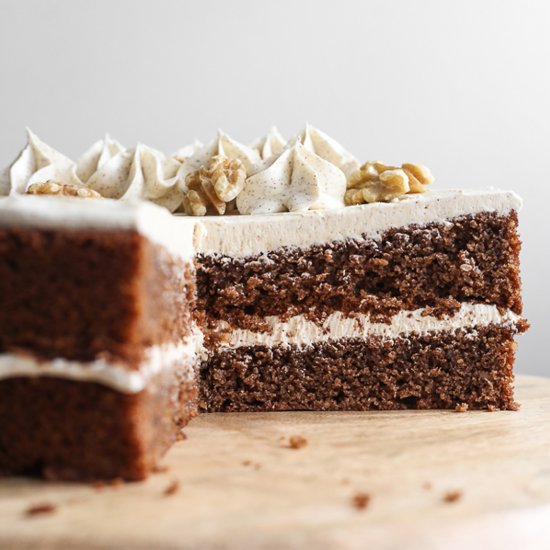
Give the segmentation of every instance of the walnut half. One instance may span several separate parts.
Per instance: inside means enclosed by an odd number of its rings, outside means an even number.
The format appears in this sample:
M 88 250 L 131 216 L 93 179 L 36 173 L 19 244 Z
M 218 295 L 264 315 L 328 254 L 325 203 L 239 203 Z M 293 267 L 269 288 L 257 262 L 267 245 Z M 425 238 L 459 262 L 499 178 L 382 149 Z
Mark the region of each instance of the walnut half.
M 347 189 L 344 199 L 347 205 L 351 205 L 378 202 L 388 202 L 410 193 L 421 193 L 425 192 L 424 186 L 433 182 L 433 176 L 428 168 L 418 164 L 405 163 L 400 167 L 390 166 L 378 161 L 371 161 L 364 164 L 348 178 Z
M 60 183 L 51 180 L 44 182 L 31 184 L 26 191 L 26 194 L 37 195 L 59 195 L 82 198 L 102 198 L 101 194 L 96 191 L 83 186 L 72 184 L 68 184 Z
M 202 166 L 197 170 L 187 175 L 185 180 L 187 189 L 184 194 L 183 206 L 187 215 L 203 216 L 213 209 L 216 213 L 222 215 L 226 213 L 228 206 L 243 189 L 246 178 L 246 171 L 242 162 L 238 159 L 233 159 L 220 155 L 211 157 L 207 164 Z

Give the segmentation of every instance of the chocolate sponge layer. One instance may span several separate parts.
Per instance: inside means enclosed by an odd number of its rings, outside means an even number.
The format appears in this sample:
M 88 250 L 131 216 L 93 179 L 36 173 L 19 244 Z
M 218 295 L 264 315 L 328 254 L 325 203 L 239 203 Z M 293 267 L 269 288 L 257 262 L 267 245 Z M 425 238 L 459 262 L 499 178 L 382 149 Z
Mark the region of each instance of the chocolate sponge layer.
M 371 313 L 374 317 L 383 320 L 403 309 L 411 310 L 423 307 L 433 307 L 435 313 L 452 313 L 463 301 L 493 304 L 521 314 L 519 263 L 520 242 L 517 232 L 517 216 L 515 212 L 505 216 L 485 212 L 478 214 L 459 217 L 448 222 L 391 229 L 375 240 L 371 239 L 339 241 L 300 249 L 286 248 L 274 250 L 257 257 L 236 258 L 218 255 L 202 255 L 197 258 L 198 307 L 212 319 L 224 319 L 236 326 L 251 328 L 260 326 L 262 317 L 268 315 L 287 316 L 301 314 L 317 318 L 335 311 Z
M 476 329 L 437 333 L 385 340 L 380 338 L 360 339 L 344 339 L 302 347 L 290 346 L 267 347 L 263 346 L 218 349 L 200 368 L 200 409 L 210 412 L 228 411 L 339 410 L 356 411 L 369 410 L 454 408 L 465 403 L 470 409 L 516 409 L 513 395 L 514 327 L 491 325 Z
M 175 370 L 156 376 L 144 391 L 136 394 L 124 394 L 99 384 L 58 378 L 42 377 L 13 378 L 0 380 L 0 475 L 35 475 L 49 479 L 72 480 L 124 479 L 129 481 L 144 479 L 154 468 L 164 453 L 181 435 L 181 429 L 197 410 L 197 393 L 196 384 L 180 378 Z
M 107 359 L 121 359 L 131 368 L 137 365 L 147 346 L 180 341 L 190 330 L 191 310 L 194 306 L 194 267 L 170 256 L 163 248 L 152 243 L 134 231 L 83 231 L 23 229 L 1 229 L 0 234 L 0 353 L 23 350 L 45 358 L 59 357 L 87 361 L 100 356 Z

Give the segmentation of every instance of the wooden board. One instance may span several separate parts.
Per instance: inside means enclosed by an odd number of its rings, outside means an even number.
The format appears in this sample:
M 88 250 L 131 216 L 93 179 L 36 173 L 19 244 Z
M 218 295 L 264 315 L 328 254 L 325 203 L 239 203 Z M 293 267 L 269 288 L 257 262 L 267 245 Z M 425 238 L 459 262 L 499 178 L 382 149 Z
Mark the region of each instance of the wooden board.
M 188 439 L 174 447 L 166 457 L 167 472 L 155 474 L 148 482 L 100 489 L 85 485 L 53 484 L 12 478 L 0 482 L 0 547 L 5 548 L 321 548 L 535 548 L 550 545 L 550 378 L 518 377 L 517 396 L 522 405 L 520 412 L 429 412 L 217 414 L 199 416 L 185 429 Z M 24 510 L 37 503 L 51 503 L 57 507 L 54 513 L 27 517 Z M 307 438 L 307 446 L 297 450 L 286 447 L 287 437 L 298 434 Z M 370 505 L 359 511 L 351 501 L 359 491 L 370 494 Z M 174 479 L 180 483 L 179 491 L 169 496 L 163 493 Z M 460 498 L 454 502 L 444 502 L 448 491 L 460 491 Z

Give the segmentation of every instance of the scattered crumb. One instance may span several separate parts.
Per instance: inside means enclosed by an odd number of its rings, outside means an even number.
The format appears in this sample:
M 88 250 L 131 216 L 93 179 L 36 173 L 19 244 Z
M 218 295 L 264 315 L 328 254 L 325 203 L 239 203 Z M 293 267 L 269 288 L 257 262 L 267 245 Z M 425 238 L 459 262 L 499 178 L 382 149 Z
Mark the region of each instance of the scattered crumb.
M 261 464 L 259 463 L 255 463 L 254 465 L 254 469 L 257 470 L 259 470 L 261 468 Z
M 498 409 L 493 405 L 491 404 L 487 406 L 487 411 L 490 412 L 494 412 Z
M 30 517 L 40 515 L 47 515 L 55 513 L 57 510 L 57 506 L 51 503 L 45 503 L 41 503 L 32 505 L 25 510 L 25 515 Z
M 456 405 L 455 410 L 456 412 L 463 413 L 467 411 L 468 409 L 469 408 L 467 403 L 460 403 Z
M 457 490 L 453 490 L 455 491 L 448 491 L 443 497 L 443 501 L 446 503 L 452 503 L 456 502 L 462 498 L 462 492 Z
M 300 449 L 306 446 L 307 446 L 308 442 L 306 438 L 300 435 L 293 435 L 295 436 L 290 436 L 288 442 L 288 447 L 292 449 Z
M 369 494 L 361 492 L 354 494 L 352 500 L 352 504 L 357 510 L 361 510 L 366 509 L 369 505 L 371 498 Z
M 165 465 L 157 464 L 152 468 L 153 473 L 165 473 L 170 470 L 169 466 Z
M 171 496 L 179 492 L 180 488 L 180 484 L 178 480 L 176 479 L 175 479 L 171 481 L 171 483 L 164 489 L 163 494 L 166 496 Z
M 425 490 L 431 490 L 432 488 L 433 487 L 431 482 L 430 482 L 427 481 L 422 484 L 422 488 Z
M 251 465 L 251 461 L 247 459 L 248 460 L 244 460 L 240 463 L 244 466 L 249 466 Z
M 110 487 L 117 489 L 124 485 L 124 483 L 123 479 L 119 478 L 114 478 L 114 479 L 107 481 L 106 484 Z
M 111 480 L 97 480 L 90 483 L 93 488 L 100 491 L 107 487 L 111 487 L 116 489 L 124 485 L 124 481 L 120 478 L 116 478 Z

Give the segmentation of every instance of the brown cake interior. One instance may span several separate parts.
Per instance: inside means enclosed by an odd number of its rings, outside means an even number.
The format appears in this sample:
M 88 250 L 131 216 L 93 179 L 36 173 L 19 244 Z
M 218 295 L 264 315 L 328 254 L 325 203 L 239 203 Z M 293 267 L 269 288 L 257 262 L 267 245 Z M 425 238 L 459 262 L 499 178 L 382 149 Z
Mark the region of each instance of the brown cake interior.
M 131 481 L 144 479 L 153 470 L 164 453 L 178 438 L 182 428 L 197 411 L 197 386 L 180 376 L 177 368 L 154 378 L 144 391 L 133 394 L 125 394 L 100 384 L 49 377 L 20 377 L 0 381 L 0 475 L 35 475 L 49 479 L 76 480 L 90 480 L 119 478 Z
M 297 313 L 319 324 L 337 310 L 349 315 L 366 312 L 374 322 L 389 322 L 398 311 L 424 308 L 425 315 L 453 317 L 463 302 L 495 305 L 503 311 L 521 312 L 519 261 L 520 242 L 515 211 L 505 216 L 486 212 L 460 217 L 444 223 L 394 228 L 384 233 L 379 240 L 368 239 L 329 243 L 304 249 L 279 249 L 258 257 L 237 258 L 215 255 L 198 258 L 198 308 L 205 311 L 207 329 L 217 329 L 218 320 L 228 321 L 230 326 L 207 335 L 211 353 L 200 368 L 200 408 L 205 411 L 319 410 L 354 410 L 414 408 L 449 408 L 463 402 L 472 408 L 513 409 L 513 336 L 527 327 L 525 322 L 486 326 L 393 338 L 344 339 L 301 346 L 297 345 L 226 347 L 225 331 L 237 327 L 259 332 L 270 330 L 263 316 L 278 315 L 282 321 Z
M 190 262 L 176 259 L 163 248 L 134 231 L 48 231 L 33 229 L 5 230 L 0 231 L 0 352 L 35 357 L 44 362 L 50 357 L 81 362 L 83 368 L 90 368 L 97 359 L 116 363 L 116 368 L 133 371 L 148 357 L 149 347 L 176 345 L 186 341 L 190 334 L 195 295 L 194 265 Z M 174 367 L 168 366 L 151 380 L 142 392 L 126 393 L 99 383 L 43 376 L 0 379 L 0 474 L 31 473 L 57 479 L 144 479 L 158 459 L 178 436 L 182 427 L 197 410 L 197 387 L 188 374 L 195 369 L 195 358 L 182 356 Z
M 302 313 L 313 319 L 319 319 L 335 311 L 371 313 L 375 319 L 387 320 L 402 309 L 410 310 L 430 306 L 438 313 L 453 313 L 463 301 L 493 304 L 521 314 L 519 263 L 520 241 L 517 232 L 517 214 L 513 212 L 506 216 L 485 212 L 479 214 L 459 217 L 446 224 L 434 223 L 421 227 L 392 228 L 376 240 L 368 239 L 329 243 L 302 249 L 278 249 L 257 257 L 235 258 L 219 255 L 199 256 L 197 273 L 198 307 L 205 312 L 210 320 L 223 319 L 238 327 L 261 329 L 262 318 L 267 315 L 289 316 Z
M 22 350 L 44 358 L 60 357 L 88 362 L 98 357 L 124 360 L 128 368 L 137 368 L 145 350 L 152 345 L 178 341 L 189 332 L 195 291 L 194 271 L 191 263 L 175 259 L 161 247 L 153 244 L 135 231 L 47 231 L 35 229 L 0 229 L 0 294 L 2 301 L 0 312 L 0 353 Z
M 192 329 L 192 314 L 206 332 L 207 352 L 195 383 L 182 373 L 192 371 L 191 358 L 155 377 L 143 391 L 129 395 L 100 384 L 48 377 L 0 379 L 0 473 L 32 473 L 60 479 L 143 479 L 197 408 L 197 391 L 202 411 L 347 410 L 422 408 L 451 408 L 465 404 L 471 409 L 488 408 L 514 409 L 513 388 L 514 334 L 527 328 L 523 321 L 391 338 L 346 338 L 300 346 L 292 345 L 224 347 L 223 334 L 210 332 L 221 319 L 231 326 L 266 332 L 265 315 L 279 315 L 283 320 L 298 313 L 319 324 L 332 312 L 367 313 L 374 322 L 389 322 L 398 311 L 425 308 L 426 315 L 452 316 L 463 302 L 489 304 L 521 314 L 517 214 L 499 215 L 488 212 L 456 218 L 450 222 L 390 229 L 375 240 L 365 238 L 303 248 L 281 248 L 256 257 L 236 258 L 214 254 L 198 256 L 196 278 L 198 301 L 195 308 L 195 272 L 192 263 L 179 260 L 134 231 L 55 231 L 32 229 L 0 229 L 0 353 L 27 353 L 43 359 L 60 357 L 85 362 L 100 358 L 119 361 L 127 369 L 136 369 L 150 346 L 183 342 Z
M 516 409 L 513 395 L 514 327 L 488 326 L 474 330 L 439 333 L 386 340 L 376 337 L 366 339 L 344 339 L 301 347 L 291 346 L 266 347 L 262 346 L 217 350 L 202 366 L 200 372 L 200 409 L 209 412 L 231 411 L 310 410 L 370 410 L 455 408 L 458 404 L 467 404 L 470 409 Z

